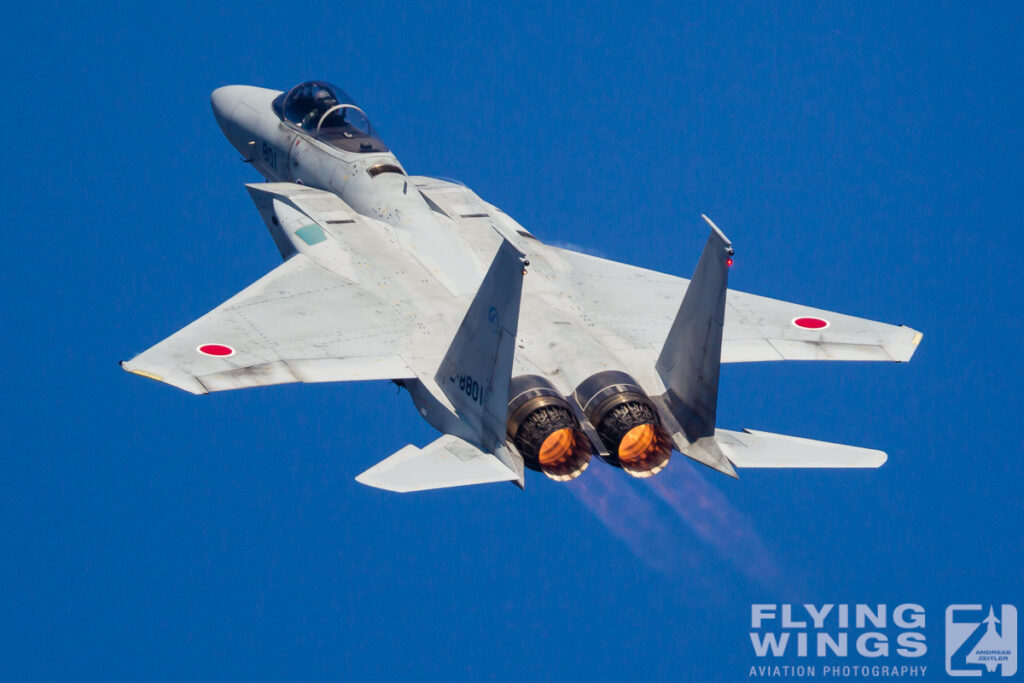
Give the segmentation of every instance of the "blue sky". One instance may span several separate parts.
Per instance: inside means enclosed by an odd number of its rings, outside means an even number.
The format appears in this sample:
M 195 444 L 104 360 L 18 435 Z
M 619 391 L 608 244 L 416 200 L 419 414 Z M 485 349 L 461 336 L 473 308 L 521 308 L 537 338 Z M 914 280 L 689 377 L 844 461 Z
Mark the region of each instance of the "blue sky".
M 1017 3 L 802 5 L 539 5 L 245 3 L 10 5 L 1 10 L 6 93 L 2 174 L 6 209 L 2 386 L 0 506 L 0 678 L 7 680 L 642 679 L 741 680 L 755 663 L 748 636 L 751 602 L 920 603 L 928 609 L 928 673 L 942 678 L 942 610 L 954 602 L 1023 603 L 1021 401 L 1022 105 L 1021 15 Z M 352 477 L 407 443 L 425 444 L 436 435 L 417 418 L 408 397 L 386 383 L 279 387 L 198 397 L 121 372 L 116 362 L 145 349 L 244 287 L 278 263 L 277 253 L 242 185 L 258 179 L 223 139 L 209 108 L 209 91 L 232 82 L 284 89 L 311 77 L 333 81 L 355 96 L 409 172 L 459 178 L 545 240 L 578 245 L 611 258 L 688 277 L 706 236 L 700 212 L 715 218 L 737 247 L 732 287 L 921 329 L 925 339 L 911 364 L 750 364 L 723 368 L 719 423 L 885 449 L 890 461 L 878 471 L 745 471 L 737 482 L 676 458 L 663 476 L 642 484 L 599 464 L 565 487 L 533 476 L 523 492 L 505 484 L 400 497 L 361 486 Z

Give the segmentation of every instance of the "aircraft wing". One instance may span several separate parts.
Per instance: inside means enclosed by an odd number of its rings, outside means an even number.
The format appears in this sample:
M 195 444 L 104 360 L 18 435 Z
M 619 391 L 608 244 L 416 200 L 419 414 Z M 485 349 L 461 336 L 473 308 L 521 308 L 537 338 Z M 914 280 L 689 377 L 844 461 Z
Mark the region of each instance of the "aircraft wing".
M 130 360 L 121 362 L 125 370 L 181 388 L 194 394 L 283 383 L 410 378 L 415 377 L 400 355 L 416 325 L 416 320 L 402 314 L 359 285 L 329 272 L 303 254 L 297 254 L 209 313 Z
M 922 333 L 908 327 L 882 323 L 737 291 L 729 289 L 727 293 L 721 357 L 722 363 L 737 362 L 793 360 L 908 361 L 922 338 Z M 653 364 L 665 340 L 688 285 L 689 280 L 564 249 L 549 247 L 563 263 L 569 288 L 564 296 L 582 309 L 593 326 L 610 330 L 623 339 L 645 360 L 648 355 Z

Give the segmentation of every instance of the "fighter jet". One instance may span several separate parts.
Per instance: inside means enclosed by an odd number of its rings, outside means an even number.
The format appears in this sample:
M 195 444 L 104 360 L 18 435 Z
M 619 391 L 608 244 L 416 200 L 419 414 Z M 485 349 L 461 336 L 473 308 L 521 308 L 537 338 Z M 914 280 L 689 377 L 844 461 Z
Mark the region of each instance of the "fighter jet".
M 526 467 L 562 482 L 582 475 L 594 456 L 634 477 L 651 477 L 665 468 L 674 450 L 734 478 L 738 467 L 879 467 L 888 457 L 880 451 L 750 430 L 718 429 L 716 414 L 720 363 L 792 360 L 909 361 L 922 337 L 918 331 L 726 289 L 734 248 L 723 232 L 704 216 L 710 234 L 690 280 L 547 245 L 505 213 L 458 182 L 409 174 L 375 131 L 363 110 L 341 88 L 313 80 L 285 92 L 249 86 L 224 86 L 211 93 L 214 116 L 229 142 L 267 181 L 246 186 L 284 262 L 204 316 L 123 364 L 123 369 L 197 394 L 284 383 L 390 380 L 407 389 L 419 414 L 442 435 L 424 448 L 408 445 L 355 478 L 366 485 L 401 492 L 505 481 L 524 487 Z

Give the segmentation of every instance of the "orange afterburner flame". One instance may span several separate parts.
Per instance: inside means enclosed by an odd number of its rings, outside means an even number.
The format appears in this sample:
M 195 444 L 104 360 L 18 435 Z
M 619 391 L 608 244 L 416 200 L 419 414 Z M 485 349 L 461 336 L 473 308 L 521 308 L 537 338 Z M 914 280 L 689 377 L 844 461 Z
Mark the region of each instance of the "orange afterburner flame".
M 571 456 L 576 444 L 572 428 L 563 428 L 552 433 L 546 437 L 539 451 L 538 456 L 539 463 L 543 466 L 553 466 L 561 464 Z
M 641 478 L 651 477 L 664 469 L 671 457 L 671 446 L 667 436 L 661 428 L 654 424 L 646 423 L 631 428 L 621 440 L 618 450 L 619 465 L 631 476 Z
M 651 424 L 642 424 L 630 429 L 622 439 L 618 451 L 619 461 L 628 462 L 635 462 L 643 459 L 650 455 L 657 445 L 655 427 Z

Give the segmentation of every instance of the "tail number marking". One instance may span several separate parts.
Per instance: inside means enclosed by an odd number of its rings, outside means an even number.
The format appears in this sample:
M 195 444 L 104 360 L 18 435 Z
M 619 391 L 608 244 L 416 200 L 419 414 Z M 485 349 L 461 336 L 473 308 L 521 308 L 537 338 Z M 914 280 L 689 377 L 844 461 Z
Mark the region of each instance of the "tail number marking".
M 479 382 L 468 375 L 459 375 L 457 378 L 453 376 L 450 380 L 458 382 L 459 390 L 463 392 L 473 401 L 483 406 L 484 389 Z

